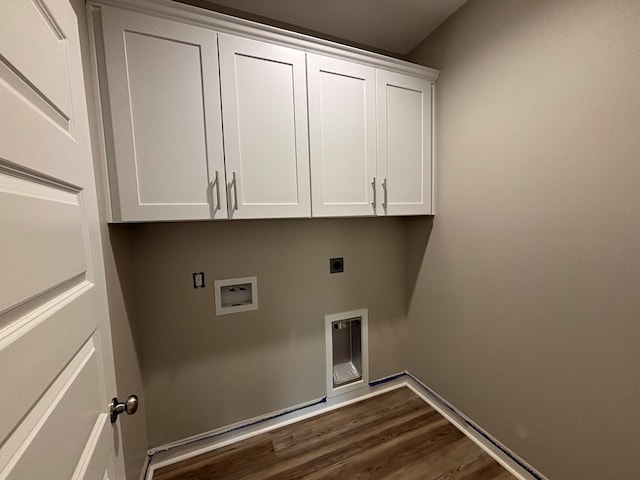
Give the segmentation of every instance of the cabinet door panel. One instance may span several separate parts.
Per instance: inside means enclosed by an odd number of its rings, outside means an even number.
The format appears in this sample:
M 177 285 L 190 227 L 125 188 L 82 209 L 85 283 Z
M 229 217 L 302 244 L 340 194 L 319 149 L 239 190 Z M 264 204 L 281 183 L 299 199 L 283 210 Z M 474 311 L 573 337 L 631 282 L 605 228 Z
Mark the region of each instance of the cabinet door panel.
M 230 210 L 232 218 L 290 217 L 304 217 L 310 215 L 307 115 L 306 103 L 305 60 L 304 53 L 292 49 L 221 34 L 219 38 L 222 96 L 227 174 L 229 185 Z
M 102 13 L 108 85 L 114 144 L 115 169 L 119 206 L 117 218 L 124 221 L 227 218 L 226 196 L 214 190 L 224 187 L 224 169 L 216 41 L 215 33 L 200 28 L 130 12 L 119 11 L 105 7 Z M 220 185 L 214 184 L 217 176 Z
M 389 215 L 415 215 L 432 213 L 431 128 L 431 84 L 427 81 L 404 75 L 378 70 L 377 75 L 378 101 L 378 176 L 385 182 L 386 192 L 382 191 L 383 211 Z
M 375 72 L 373 68 L 317 55 L 309 54 L 307 63 L 309 88 L 309 112 L 312 184 L 312 202 L 313 216 L 332 216 L 375 215 L 374 188 L 376 171 L 375 132 Z

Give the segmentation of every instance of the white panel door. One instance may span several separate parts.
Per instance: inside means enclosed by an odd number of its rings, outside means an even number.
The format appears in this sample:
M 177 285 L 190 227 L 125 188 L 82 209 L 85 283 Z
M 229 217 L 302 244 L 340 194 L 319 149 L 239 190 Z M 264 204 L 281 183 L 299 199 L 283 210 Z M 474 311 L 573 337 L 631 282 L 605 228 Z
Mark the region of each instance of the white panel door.
M 293 49 L 227 35 L 219 34 L 220 71 L 225 152 L 230 214 L 231 218 L 298 217 L 310 217 L 307 109 L 304 53 Z
M 377 70 L 378 131 L 378 176 L 381 180 L 379 194 L 382 208 L 378 214 L 397 215 L 409 215 L 432 214 L 432 127 L 432 108 L 431 83 L 425 80 L 387 71 Z
M 113 140 L 113 156 L 110 160 L 111 189 L 114 219 L 125 221 L 227 218 L 222 137 L 216 34 L 210 30 L 128 11 L 105 7 L 102 12 L 107 84 L 109 104 L 104 109 L 111 121 Z
M 124 478 L 122 459 L 115 454 L 114 447 L 122 442 L 109 420 L 108 404 L 115 391 L 115 386 L 97 208 L 76 17 L 69 0 L 0 0 L 0 147 L 0 478 L 12 480 L 39 479 L 51 480 Z M 84 4 L 75 2 L 82 13 Z
M 309 97 L 309 118 L 313 216 L 357 216 L 374 215 L 376 211 L 376 191 L 375 68 L 312 54 L 308 54 L 307 62 Z

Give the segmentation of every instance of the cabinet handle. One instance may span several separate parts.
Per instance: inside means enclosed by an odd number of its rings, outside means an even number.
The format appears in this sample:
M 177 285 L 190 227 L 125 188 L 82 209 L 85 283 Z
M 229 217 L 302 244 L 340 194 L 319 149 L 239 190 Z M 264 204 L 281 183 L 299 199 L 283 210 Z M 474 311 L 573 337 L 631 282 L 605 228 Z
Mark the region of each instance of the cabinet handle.
M 387 178 L 384 178 L 383 183 L 382 181 L 383 193 L 383 201 L 382 206 L 385 211 L 387 210 Z
M 216 186 L 216 198 L 217 202 L 215 210 L 219 210 L 221 209 L 220 190 L 219 171 L 216 170 L 215 173 L 215 182 L 214 182 Z
M 237 187 L 236 172 L 232 172 L 232 182 L 234 194 L 234 210 L 238 210 L 238 206 Z
M 372 206 L 375 214 L 377 203 L 377 196 L 376 181 L 376 177 L 373 177 L 373 179 L 371 183 L 373 190 L 373 199 Z

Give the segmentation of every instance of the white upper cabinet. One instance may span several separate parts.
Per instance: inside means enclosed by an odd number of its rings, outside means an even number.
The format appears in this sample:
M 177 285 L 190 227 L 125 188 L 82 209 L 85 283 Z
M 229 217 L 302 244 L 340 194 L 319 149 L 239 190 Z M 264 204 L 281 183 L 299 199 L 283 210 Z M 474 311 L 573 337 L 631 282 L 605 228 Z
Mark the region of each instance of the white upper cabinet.
M 102 88 L 104 117 L 112 119 L 104 129 L 111 129 L 113 144 L 107 143 L 107 153 L 113 148 L 108 160 L 111 196 L 114 220 L 127 221 L 205 219 L 227 218 L 217 49 L 215 32 L 191 25 L 104 6 L 101 10 L 107 85 L 107 89 Z
M 219 33 L 220 71 L 229 208 L 230 218 L 299 217 L 310 217 L 309 167 L 305 57 L 304 52 L 289 48 Z
M 410 76 L 377 69 L 377 83 L 378 123 L 377 136 L 378 158 L 379 198 L 382 204 L 379 214 L 394 215 L 411 215 L 432 214 L 432 114 L 431 82 Z
M 368 66 L 308 53 L 307 62 L 309 97 L 309 115 L 312 203 L 313 216 L 363 216 L 376 214 L 376 132 L 375 69 Z
M 113 221 L 152 221 L 305 217 L 330 217 L 432 214 L 432 87 L 440 72 L 432 69 L 189 6 L 154 0 L 87 0 L 94 30 L 95 49 L 103 119 L 103 143 Z

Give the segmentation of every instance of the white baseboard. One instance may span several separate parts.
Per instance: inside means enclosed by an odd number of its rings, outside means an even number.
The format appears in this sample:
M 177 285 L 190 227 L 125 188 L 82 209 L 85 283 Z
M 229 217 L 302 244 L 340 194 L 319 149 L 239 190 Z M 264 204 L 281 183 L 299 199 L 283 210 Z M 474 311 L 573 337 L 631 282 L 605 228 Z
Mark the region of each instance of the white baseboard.
M 519 480 L 548 480 L 492 438 L 411 374 L 404 372 L 372 382 L 369 386 L 331 398 L 323 398 L 254 418 L 149 450 L 146 464 L 140 480 L 151 480 L 155 470 L 273 430 L 303 420 L 406 386 L 449 421 Z
M 457 428 L 514 476 L 520 480 L 549 480 L 541 474 L 477 426 L 454 407 L 407 371 L 405 383 L 409 388 Z

